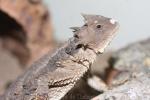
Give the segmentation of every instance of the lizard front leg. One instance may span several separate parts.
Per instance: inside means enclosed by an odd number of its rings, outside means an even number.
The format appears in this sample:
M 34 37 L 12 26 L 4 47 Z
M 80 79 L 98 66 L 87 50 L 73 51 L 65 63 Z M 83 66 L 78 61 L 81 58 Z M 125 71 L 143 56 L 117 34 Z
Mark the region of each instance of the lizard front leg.
M 34 78 L 34 80 L 31 79 L 28 83 L 25 84 L 24 93 L 28 95 L 26 95 L 24 96 L 25 100 L 38 100 L 40 98 L 44 98 L 44 100 L 58 100 L 62 98 L 75 84 L 83 75 L 83 74 L 87 72 L 88 69 L 87 68 L 85 65 L 72 61 L 66 61 L 66 63 L 61 63 L 61 66 L 60 64 L 58 69 L 57 67 L 53 72 L 43 73 L 39 76 L 41 77 Z M 86 65 L 89 66 L 89 64 Z

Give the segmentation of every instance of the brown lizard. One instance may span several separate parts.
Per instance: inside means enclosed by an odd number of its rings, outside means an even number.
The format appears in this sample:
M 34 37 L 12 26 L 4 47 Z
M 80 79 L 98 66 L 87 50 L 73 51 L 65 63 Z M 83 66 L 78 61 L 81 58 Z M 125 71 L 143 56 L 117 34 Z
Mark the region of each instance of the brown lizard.
M 69 40 L 66 44 L 59 49 L 53 54 L 52 55 L 48 54 L 43 57 L 33 64 L 31 68 L 24 74 L 13 83 L 1 99 L 4 100 L 58 100 L 65 96 L 65 95 L 70 89 L 74 87 L 74 86 L 84 74 L 88 72 L 92 63 L 93 63 L 99 53 L 103 53 L 103 52 L 106 47 L 110 42 L 115 35 L 115 33 L 119 26 L 117 22 L 113 19 L 98 15 L 87 15 L 83 14 L 83 16 L 85 20 L 85 24 L 81 27 L 71 27 L 74 31 L 74 37 L 70 39 Z

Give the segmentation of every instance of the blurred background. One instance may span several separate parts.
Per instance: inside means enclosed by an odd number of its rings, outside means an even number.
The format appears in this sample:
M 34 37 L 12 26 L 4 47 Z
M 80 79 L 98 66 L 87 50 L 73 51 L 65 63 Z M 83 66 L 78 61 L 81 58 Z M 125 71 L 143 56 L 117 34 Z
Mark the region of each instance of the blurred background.
M 144 39 L 150 36 L 150 31 L 149 27 L 150 25 L 149 21 L 150 15 L 147 11 L 150 7 L 149 5 L 150 1 L 146 0 L 85 0 L 59 0 L 45 0 L 46 4 L 49 8 L 51 12 L 53 17 L 53 21 L 55 26 L 56 31 L 55 36 L 58 40 L 66 40 L 73 35 L 69 27 L 74 26 L 78 26 L 82 25 L 83 21 L 81 16 L 79 15 L 82 13 L 93 14 L 97 14 L 113 18 L 120 22 L 120 28 L 118 33 L 111 46 L 113 49 L 117 49 L 122 47 L 132 42 L 134 42 L 138 40 Z
M 148 11 L 150 8 L 150 1 L 146 0 L 42 0 L 25 0 L 0 0 L 0 94 L 2 94 L 7 87 L 20 75 L 35 61 L 48 52 L 51 52 L 70 38 L 73 34 L 69 27 L 76 26 L 81 26 L 84 22 L 81 13 L 90 14 L 97 14 L 116 19 L 120 24 L 120 28 L 117 35 L 107 50 L 105 54 L 99 57 L 95 64 L 93 69 L 99 72 L 105 71 L 98 66 L 108 66 L 107 62 L 112 54 L 112 52 L 117 50 L 127 45 L 140 40 L 147 39 L 150 35 L 150 21 L 149 23 L 150 14 Z

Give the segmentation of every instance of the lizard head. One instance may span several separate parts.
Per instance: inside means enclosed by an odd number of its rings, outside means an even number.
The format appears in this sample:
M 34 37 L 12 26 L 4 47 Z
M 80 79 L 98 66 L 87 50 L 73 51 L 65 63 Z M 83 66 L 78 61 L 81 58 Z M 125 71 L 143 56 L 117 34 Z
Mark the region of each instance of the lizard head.
M 82 47 L 83 46 L 93 50 L 97 53 L 101 53 L 103 52 L 105 48 L 109 43 L 115 35 L 115 33 L 118 28 L 119 24 L 113 19 L 98 15 L 88 15 L 84 14 L 81 16 L 83 16 L 85 20 L 85 24 L 81 27 L 72 27 L 74 33 L 74 37 L 77 42 L 76 43 L 78 47 Z

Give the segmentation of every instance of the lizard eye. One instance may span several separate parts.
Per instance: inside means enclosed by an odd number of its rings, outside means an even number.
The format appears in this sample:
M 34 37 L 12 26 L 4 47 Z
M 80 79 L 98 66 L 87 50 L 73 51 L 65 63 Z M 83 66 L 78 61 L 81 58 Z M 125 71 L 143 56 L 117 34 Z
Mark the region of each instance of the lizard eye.
M 103 26 L 98 24 L 96 27 L 99 29 Z

